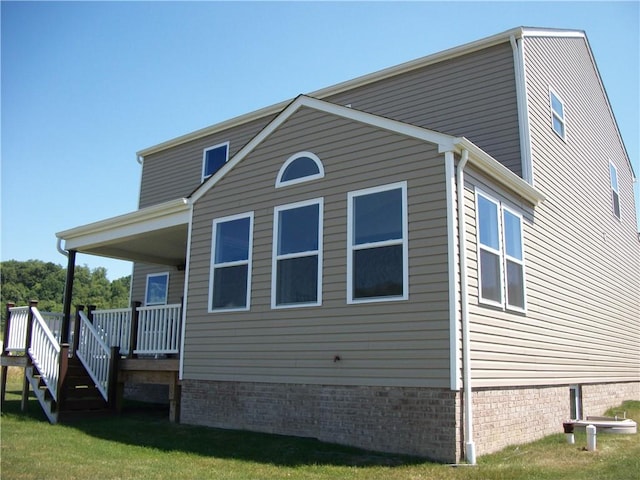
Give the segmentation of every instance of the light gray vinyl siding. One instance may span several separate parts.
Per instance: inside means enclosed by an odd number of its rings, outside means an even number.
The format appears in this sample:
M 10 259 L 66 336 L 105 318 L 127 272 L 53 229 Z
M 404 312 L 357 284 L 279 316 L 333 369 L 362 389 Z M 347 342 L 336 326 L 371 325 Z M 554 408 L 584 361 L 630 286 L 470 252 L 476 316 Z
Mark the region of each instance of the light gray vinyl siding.
M 325 100 L 344 105 L 350 104 L 354 108 L 448 134 L 466 137 L 520 176 L 522 170 L 520 150 L 513 54 L 509 41 L 489 48 L 430 65 L 330 97 Z
M 182 298 L 184 294 L 184 271 L 179 271 L 174 267 L 136 263 L 134 266 L 132 280 L 131 301 L 139 301 L 144 306 L 145 300 L 147 276 L 150 274 L 162 273 L 169 272 L 168 304 L 178 304 L 182 302 Z
M 443 155 L 438 154 L 436 146 L 306 108 L 296 113 L 231 171 L 195 205 L 192 235 L 188 307 L 184 354 L 184 378 L 190 379 L 324 384 L 449 386 L 449 342 L 446 201 Z M 352 305 L 346 305 L 347 192 L 393 183 L 408 180 L 409 248 L 409 300 Z M 275 206 L 320 197 L 324 199 L 324 245 L 322 306 L 271 310 L 271 288 L 273 211 Z M 225 312 L 207 313 L 211 252 L 212 223 L 215 218 L 254 211 L 253 263 L 251 309 L 247 312 Z M 300 151 L 312 151 L 324 162 L 325 178 L 275 190 L 277 171 L 291 155 Z M 342 359 L 334 362 L 336 354 Z
M 221 132 L 217 133 L 152 154 L 144 158 L 139 204 L 139 209 L 189 195 L 201 184 L 202 178 L 203 149 L 229 141 L 229 159 L 239 150 L 269 122 L 272 117 L 265 117 Z
M 466 217 L 472 301 L 472 361 L 474 386 L 564 384 L 638 380 L 640 361 L 640 246 L 637 236 L 631 172 L 585 43 L 583 39 L 527 38 L 525 44 L 532 151 L 535 185 L 548 198 L 532 212 L 526 205 L 520 205 L 525 216 L 524 230 L 527 300 L 527 314 L 514 314 L 477 305 L 477 280 L 475 242 L 475 210 L 472 185 L 466 187 Z M 564 100 L 566 115 L 566 142 L 553 132 L 550 119 L 549 86 Z M 617 166 L 620 188 L 622 219 L 618 220 L 612 213 L 609 178 L 609 160 Z M 469 182 L 486 190 L 488 182 L 478 175 L 470 175 Z

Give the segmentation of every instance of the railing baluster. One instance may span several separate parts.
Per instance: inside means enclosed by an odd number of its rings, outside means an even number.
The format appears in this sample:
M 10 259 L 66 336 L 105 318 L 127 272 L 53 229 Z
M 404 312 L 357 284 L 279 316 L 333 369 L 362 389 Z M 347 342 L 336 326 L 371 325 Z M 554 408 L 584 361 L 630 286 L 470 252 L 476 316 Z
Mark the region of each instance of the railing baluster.
M 174 304 L 172 305 L 167 305 L 143 307 L 138 307 L 136 310 L 139 316 L 137 344 L 136 353 L 138 354 L 151 355 L 178 354 L 178 338 L 180 329 L 181 317 L 181 304 Z

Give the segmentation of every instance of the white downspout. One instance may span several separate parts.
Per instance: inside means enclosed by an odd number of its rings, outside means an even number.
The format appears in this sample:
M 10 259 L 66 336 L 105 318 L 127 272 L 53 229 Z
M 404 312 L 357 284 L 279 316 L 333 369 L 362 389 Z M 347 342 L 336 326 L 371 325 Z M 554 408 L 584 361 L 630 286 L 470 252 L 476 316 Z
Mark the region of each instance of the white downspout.
M 56 247 L 59 253 L 68 258 L 68 252 L 62 248 L 62 240 L 61 238 L 57 238 L 57 242 Z
M 472 465 L 476 464 L 475 442 L 473 440 L 473 418 L 471 376 L 470 351 L 468 308 L 467 275 L 465 231 L 464 186 L 464 169 L 468 160 L 468 150 L 462 150 L 461 159 L 457 166 L 457 183 L 456 187 L 458 210 L 459 254 L 460 260 L 461 310 L 463 363 L 464 422 L 465 420 L 464 431 L 465 453 L 466 461 Z

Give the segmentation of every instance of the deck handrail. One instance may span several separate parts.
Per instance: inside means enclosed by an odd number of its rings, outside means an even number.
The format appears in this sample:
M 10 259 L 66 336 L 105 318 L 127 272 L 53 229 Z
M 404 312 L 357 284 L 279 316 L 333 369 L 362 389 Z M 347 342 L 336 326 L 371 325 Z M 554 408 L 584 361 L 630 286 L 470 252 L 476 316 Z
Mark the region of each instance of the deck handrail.
M 11 353 L 16 354 L 24 353 L 25 349 L 24 340 L 26 334 L 29 306 L 22 306 L 20 307 L 13 307 L 9 308 L 10 320 L 9 333 L 4 350 Z M 40 315 L 47 325 L 49 329 L 59 343 L 61 338 L 61 330 L 63 315 L 62 313 L 48 312 L 39 311 Z
M 171 354 L 175 354 L 179 353 L 181 322 L 181 304 L 164 305 L 138 307 L 139 318 L 138 329 L 136 354 L 154 355 Z
M 127 355 L 129 350 L 131 323 L 131 308 L 119 308 L 121 309 L 101 310 L 95 310 L 92 312 L 93 318 L 93 324 L 100 333 L 102 333 L 105 343 L 110 346 L 117 346 L 121 355 Z
M 50 392 L 54 400 L 58 401 L 58 391 L 60 370 L 59 365 L 61 348 L 60 345 L 40 313 L 36 307 L 26 307 L 31 309 L 33 316 L 31 343 L 29 350 L 29 354 L 33 363 Z
M 80 327 L 80 331 L 78 347 L 76 351 L 76 355 L 85 367 L 104 399 L 108 402 L 109 394 L 110 368 L 111 362 L 111 349 L 103 339 L 101 333 L 96 329 L 83 311 L 79 311 Z
M 4 341 L 4 351 L 14 353 L 25 353 L 25 341 L 28 319 L 29 306 L 22 306 L 20 307 L 13 307 L 9 308 L 10 322 L 8 336 Z

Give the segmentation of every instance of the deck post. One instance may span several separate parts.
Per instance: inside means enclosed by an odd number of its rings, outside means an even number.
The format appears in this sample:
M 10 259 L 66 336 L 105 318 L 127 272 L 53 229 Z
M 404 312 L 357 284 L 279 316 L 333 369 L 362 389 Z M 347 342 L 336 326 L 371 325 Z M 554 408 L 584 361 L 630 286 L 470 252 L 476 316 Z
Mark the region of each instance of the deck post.
M 88 305 L 87 308 L 87 316 L 91 323 L 93 324 L 94 317 L 93 313 L 97 308 L 97 306 L 95 305 Z
M 120 347 L 118 346 L 112 346 L 110 350 L 109 379 L 107 396 L 108 398 L 108 407 L 114 411 L 118 411 L 118 375 L 120 355 L 119 353 Z
M 6 311 L 4 327 L 3 332 L 3 346 L 2 355 L 5 355 L 7 352 L 6 346 L 8 338 L 9 338 L 10 328 L 11 308 L 15 307 L 15 303 L 11 302 L 6 302 Z
M 127 358 L 137 358 L 137 354 L 134 354 L 134 350 L 137 349 L 137 340 L 138 332 L 139 314 L 138 307 L 142 306 L 140 301 L 133 301 L 131 305 L 131 319 L 129 343 L 129 348 Z
M 6 347 L 9 336 L 10 330 L 10 321 L 11 313 L 10 309 L 16 305 L 12 302 L 6 302 L 6 312 L 4 328 L 3 343 L 3 348 L 1 354 L 3 356 L 9 355 Z M 0 410 L 4 411 L 4 407 L 6 395 L 6 387 L 8 371 L 8 365 L 1 365 L 0 392 Z
M 21 411 L 24 412 L 27 410 L 29 393 L 29 380 L 26 374 L 26 368 L 30 367 L 31 363 L 29 351 L 31 345 L 33 321 L 34 318 L 33 309 L 37 307 L 38 301 L 32 299 L 29 303 L 29 308 L 28 312 L 25 339 L 25 355 L 27 359 L 27 362 L 25 366 L 25 374 L 23 378 L 23 383 L 21 403 Z
M 69 343 L 69 336 L 71 312 L 71 308 L 75 270 L 76 250 L 68 250 L 68 261 L 67 270 L 64 293 L 63 310 L 63 318 L 61 328 L 61 343 Z
M 58 410 L 60 410 L 60 407 L 64 404 L 65 400 L 65 394 L 64 385 L 66 377 L 68 371 L 69 355 L 69 351 L 70 347 L 69 344 L 61 344 L 61 349 L 59 355 L 59 364 L 58 393 Z
M 74 326 L 74 336 L 72 349 L 74 357 L 79 345 L 80 329 L 81 318 L 80 320 L 80 311 L 84 311 L 84 305 L 77 305 L 76 310 Z

